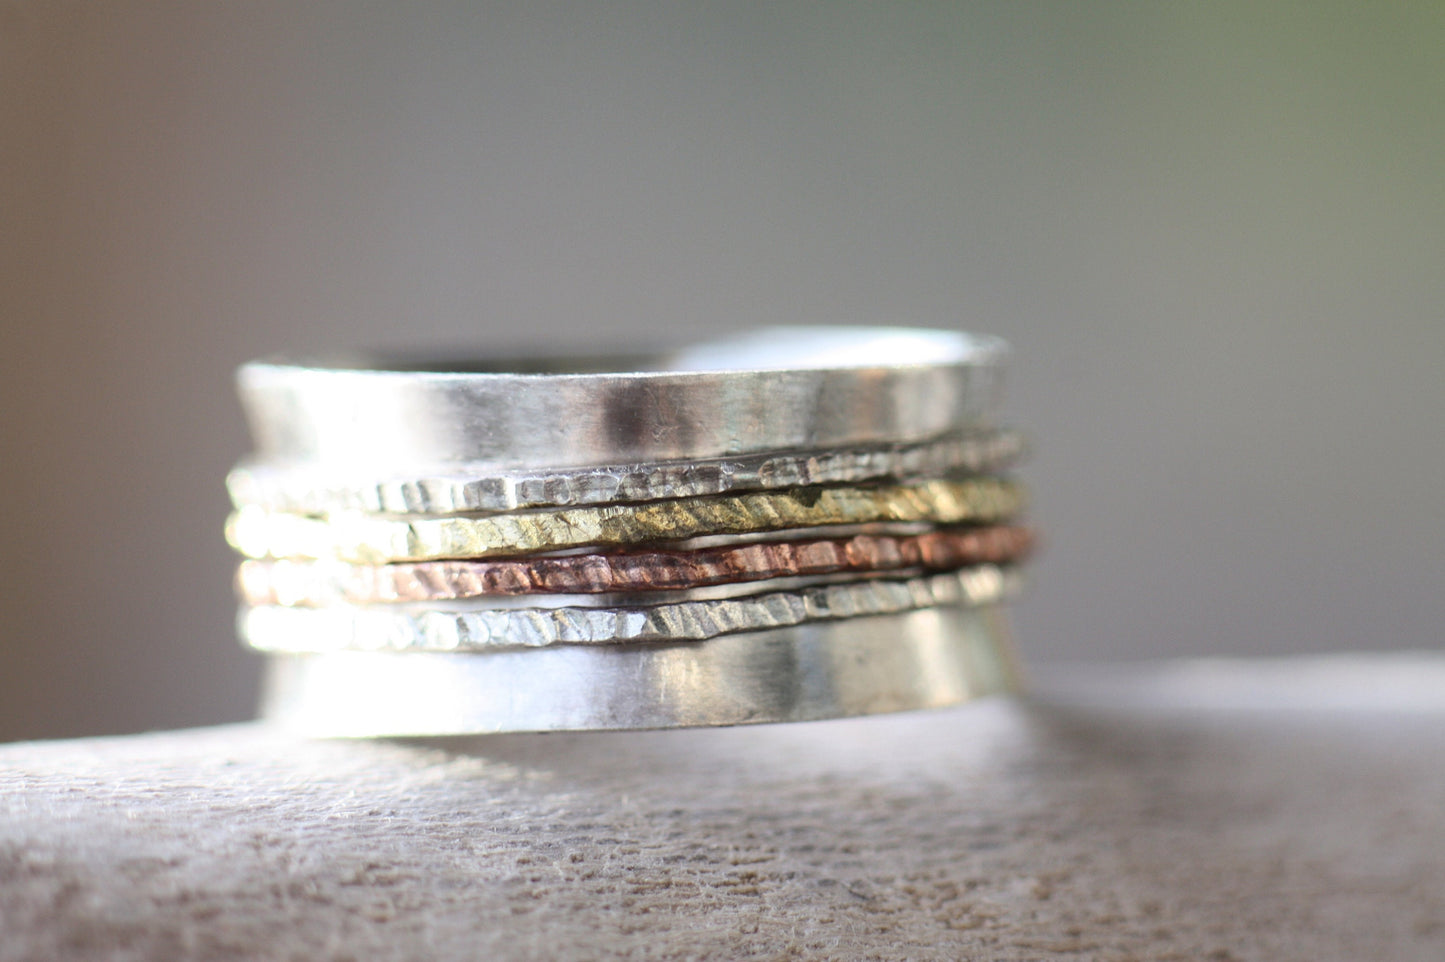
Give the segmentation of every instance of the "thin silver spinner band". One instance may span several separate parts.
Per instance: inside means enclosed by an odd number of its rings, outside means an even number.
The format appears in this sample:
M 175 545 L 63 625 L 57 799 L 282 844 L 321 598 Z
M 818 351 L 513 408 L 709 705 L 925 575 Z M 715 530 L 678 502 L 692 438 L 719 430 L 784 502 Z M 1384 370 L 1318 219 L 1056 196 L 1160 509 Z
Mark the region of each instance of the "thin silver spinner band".
M 1005 429 L 936 438 L 917 444 L 639 464 L 620 464 L 582 468 L 490 473 L 485 466 L 454 465 L 380 477 L 304 464 L 280 465 L 254 461 L 243 462 L 228 475 L 227 486 L 235 507 L 258 506 L 285 513 L 316 514 L 350 511 L 391 514 L 443 514 L 463 512 L 505 512 L 519 509 L 595 505 L 716 495 L 756 490 L 995 473 L 1010 467 L 1022 454 L 1025 446 L 1020 434 Z
M 238 372 L 239 389 L 256 444 L 255 461 L 328 463 L 362 473 L 394 470 L 396 465 L 472 464 L 498 471 L 699 459 L 774 452 L 917 442 L 958 430 L 987 427 L 996 410 L 1007 346 L 996 338 L 903 328 L 819 328 L 773 328 L 663 356 L 611 363 L 555 360 L 514 365 L 512 371 L 469 369 L 467 364 L 384 364 L 250 363 Z
M 240 638 L 259 651 L 286 653 L 318 653 L 347 650 L 414 652 L 467 652 L 566 645 L 614 645 L 626 643 L 701 641 L 728 634 L 791 627 L 808 623 L 893 614 L 939 606 L 973 606 L 997 603 L 1016 593 L 1019 578 L 1012 569 L 981 565 L 946 574 L 903 579 L 874 579 L 766 592 L 740 597 L 630 606 L 490 607 L 481 602 L 443 605 L 338 606 L 326 608 L 244 607 L 238 617 Z
M 425 657 L 385 652 L 345 652 L 271 657 L 265 687 L 263 716 L 287 728 L 320 737 L 438 736 L 511 732 L 667 728 L 803 721 L 950 706 L 1017 688 L 1006 614 L 996 606 L 930 608 L 899 615 L 821 623 L 721 637 L 698 643 L 596 647 L 570 646 L 479 654 L 436 654 Z

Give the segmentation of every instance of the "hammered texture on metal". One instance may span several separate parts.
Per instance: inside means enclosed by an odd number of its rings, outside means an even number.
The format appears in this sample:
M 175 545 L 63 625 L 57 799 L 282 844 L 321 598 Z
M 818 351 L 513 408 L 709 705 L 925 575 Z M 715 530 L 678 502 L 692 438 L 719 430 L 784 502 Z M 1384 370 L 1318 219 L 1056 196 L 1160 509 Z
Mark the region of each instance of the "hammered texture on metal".
M 796 528 L 878 522 L 989 523 L 1012 517 L 1024 507 L 1023 489 L 1015 483 L 993 477 L 960 481 L 932 481 L 906 486 L 814 488 L 649 503 L 538 511 L 496 516 L 395 519 L 348 512 L 325 520 L 246 507 L 233 514 L 227 525 L 227 540 L 248 557 L 330 558 L 363 564 L 521 555 L 572 548 L 681 540 L 707 535 L 742 534 Z
M 326 514 L 345 510 L 392 514 L 445 514 L 463 512 L 503 512 L 525 508 L 560 507 L 710 496 L 754 490 L 989 473 L 1004 469 L 1019 458 L 1025 446 L 1019 433 L 999 430 L 909 445 L 698 460 L 511 473 L 497 473 L 457 466 L 411 477 L 372 478 L 338 475 L 307 465 L 242 464 L 233 470 L 226 481 L 234 504 L 302 514 Z
M 1017 574 L 1011 569 L 982 565 L 953 573 L 898 580 L 872 580 L 767 593 L 737 598 L 617 608 L 533 608 L 401 609 L 387 606 L 311 608 L 266 606 L 243 608 L 238 619 L 241 637 L 255 649 L 271 652 L 323 652 L 347 650 L 474 651 L 570 644 L 699 641 L 731 633 L 789 627 L 809 622 L 897 613 L 942 605 L 979 605 L 997 602 L 1016 591 Z
M 685 589 L 774 578 L 914 569 L 944 571 L 981 563 L 1017 563 L 1027 556 L 1034 534 L 1025 527 L 1000 525 L 979 528 L 947 529 L 906 536 L 862 534 L 849 538 L 757 542 L 734 546 L 677 551 L 642 550 L 509 560 L 408 562 L 376 566 L 350 565 L 336 562 L 279 560 L 242 562 L 236 585 L 243 602 L 253 605 L 297 605 L 315 607 L 331 605 L 453 600 L 485 596 L 510 596 L 543 593 L 572 594 Z

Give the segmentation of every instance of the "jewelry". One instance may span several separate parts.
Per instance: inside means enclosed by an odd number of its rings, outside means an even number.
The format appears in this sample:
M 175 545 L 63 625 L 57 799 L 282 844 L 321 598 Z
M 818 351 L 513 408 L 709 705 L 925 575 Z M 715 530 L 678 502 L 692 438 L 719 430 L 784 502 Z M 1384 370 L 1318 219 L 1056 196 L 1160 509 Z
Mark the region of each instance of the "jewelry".
M 930 608 L 899 615 L 825 622 L 677 644 L 554 647 L 473 654 L 354 652 L 274 657 L 269 663 L 263 716 L 286 727 L 319 737 L 426 736 L 514 731 L 661 728 L 799 721 L 948 706 L 1015 688 L 1017 676 L 1010 653 L 1007 621 L 997 605 L 972 608 Z
M 1006 344 L 989 337 L 911 328 L 771 328 L 650 357 L 486 362 L 254 362 L 237 372 L 255 449 L 226 479 L 234 507 L 225 536 L 240 553 L 238 630 L 245 643 L 269 656 L 264 715 L 310 735 L 363 737 L 717 725 L 803 720 L 948 705 L 1015 686 L 1002 603 L 1015 595 L 1034 535 L 1015 520 L 1026 503 L 1024 488 L 1002 475 L 1023 453 L 1019 434 L 996 426 Z
M 462 512 L 503 512 L 526 508 L 637 502 L 794 487 L 942 477 L 997 472 L 1011 465 L 1022 453 L 1023 443 L 1018 433 L 1000 430 L 934 439 L 920 444 L 708 459 L 692 461 L 494 473 L 481 466 L 446 466 L 412 476 L 379 478 L 350 472 L 323 471 L 310 464 L 284 466 L 261 462 L 242 463 L 231 472 L 226 483 L 236 507 L 255 505 L 278 511 L 305 514 L 327 514 L 348 510 L 387 514 L 444 514 Z
M 1017 484 L 991 477 L 962 481 L 932 481 L 914 485 L 871 488 L 814 488 L 624 505 L 563 509 L 481 517 L 448 517 L 400 520 L 347 513 L 325 520 L 245 508 L 232 515 L 226 530 L 229 543 L 247 557 L 329 558 L 367 564 L 406 561 L 511 556 L 598 545 L 622 545 L 825 525 L 923 521 L 939 524 L 989 523 L 1013 516 L 1023 507 L 1023 491 Z
M 951 573 L 900 580 L 873 579 L 730 598 L 611 608 L 595 607 L 497 608 L 478 606 L 390 606 L 306 608 L 271 606 L 243 608 L 239 617 L 240 635 L 250 646 L 267 652 L 312 653 L 343 650 L 442 651 L 483 651 L 501 648 L 534 648 L 560 644 L 608 645 L 621 643 L 699 641 L 725 634 L 796 626 L 809 622 L 889 614 L 943 605 L 975 605 L 996 603 L 1017 590 L 1017 575 L 1010 569 L 981 565 Z
M 505 372 L 466 363 L 333 365 L 253 363 L 241 367 L 237 379 L 261 462 L 341 465 L 362 475 L 396 471 L 398 466 L 467 463 L 498 471 L 640 463 L 914 442 L 990 423 L 997 404 L 1005 345 L 995 338 L 901 328 L 819 328 L 776 329 L 651 358 L 570 362 L 519 362 Z
M 368 566 L 286 560 L 242 562 L 238 575 L 238 592 L 246 604 L 314 606 L 455 600 L 475 597 L 678 590 L 779 578 L 850 573 L 862 574 L 903 569 L 948 570 L 981 563 L 1008 564 L 1022 561 L 1034 540 L 1028 528 L 1001 525 L 979 528 L 947 529 L 906 536 L 862 534 L 849 538 L 761 541 L 722 547 L 675 551 L 640 549 L 634 551 L 490 561 L 437 561 Z

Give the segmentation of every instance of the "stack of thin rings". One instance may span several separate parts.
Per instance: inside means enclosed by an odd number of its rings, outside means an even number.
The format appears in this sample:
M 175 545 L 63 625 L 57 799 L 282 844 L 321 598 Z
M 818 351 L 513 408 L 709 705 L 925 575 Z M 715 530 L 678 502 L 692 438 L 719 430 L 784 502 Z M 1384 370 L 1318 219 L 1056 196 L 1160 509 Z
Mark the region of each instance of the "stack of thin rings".
M 1025 494 L 1007 474 L 1022 452 L 1019 437 L 995 424 L 1005 345 L 994 338 L 901 328 L 775 328 L 651 358 L 480 363 L 251 363 L 238 376 L 256 448 L 227 478 L 235 509 L 227 525 L 227 539 L 244 557 L 237 576 L 242 639 L 270 657 L 265 714 L 318 735 L 371 736 L 715 725 L 814 719 L 952 704 L 1012 687 L 1013 674 L 1001 604 L 1011 596 L 1034 535 L 1018 521 Z

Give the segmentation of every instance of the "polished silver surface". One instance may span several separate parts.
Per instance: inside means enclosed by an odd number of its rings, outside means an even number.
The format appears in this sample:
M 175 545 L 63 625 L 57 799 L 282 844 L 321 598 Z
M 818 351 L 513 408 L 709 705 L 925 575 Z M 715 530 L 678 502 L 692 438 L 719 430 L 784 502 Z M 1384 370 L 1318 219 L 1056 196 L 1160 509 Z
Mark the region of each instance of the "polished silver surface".
M 699 643 L 595 647 L 563 646 L 533 650 L 462 654 L 363 652 L 272 656 L 268 672 L 263 715 L 287 727 L 323 737 L 419 736 L 519 731 L 662 728 L 801 721 L 954 705 L 981 696 L 1012 690 L 1016 682 L 1004 613 L 994 606 L 967 609 L 950 607 L 720 637 Z
M 702 496 L 801 486 L 948 477 L 1005 470 L 1021 455 L 1025 444 L 1015 431 L 992 430 L 936 438 L 917 444 L 703 459 L 690 461 L 623 464 L 539 471 L 489 472 L 485 465 L 445 465 L 426 470 L 409 465 L 410 474 L 371 475 L 309 463 L 281 465 L 251 460 L 236 466 L 226 483 L 236 507 L 258 506 L 277 511 L 310 514 L 356 511 L 395 514 L 440 514 L 462 512 L 500 512 L 526 508 L 594 505 Z
M 243 607 L 238 617 L 238 632 L 249 646 L 267 652 L 330 652 L 343 650 L 425 652 L 480 651 L 565 645 L 612 645 L 631 642 L 699 641 L 727 634 L 790 627 L 806 623 L 891 614 L 943 605 L 972 606 L 996 603 L 1016 594 L 1019 576 L 1011 569 L 981 565 L 946 574 L 900 579 L 873 579 L 787 588 L 735 597 L 681 600 L 610 607 L 594 598 L 579 598 L 580 603 L 549 606 L 497 604 L 492 601 L 303 608 L 280 606 Z
M 903 328 L 817 328 L 774 328 L 668 355 L 599 368 L 597 362 L 545 361 L 513 366 L 514 370 L 468 370 L 465 364 L 387 366 L 383 361 L 357 366 L 257 362 L 242 367 L 237 378 L 261 462 L 322 462 L 347 470 L 396 472 L 398 466 L 464 463 L 491 471 L 575 467 L 923 441 L 952 431 L 987 426 L 995 411 L 1006 345 L 995 338 Z

